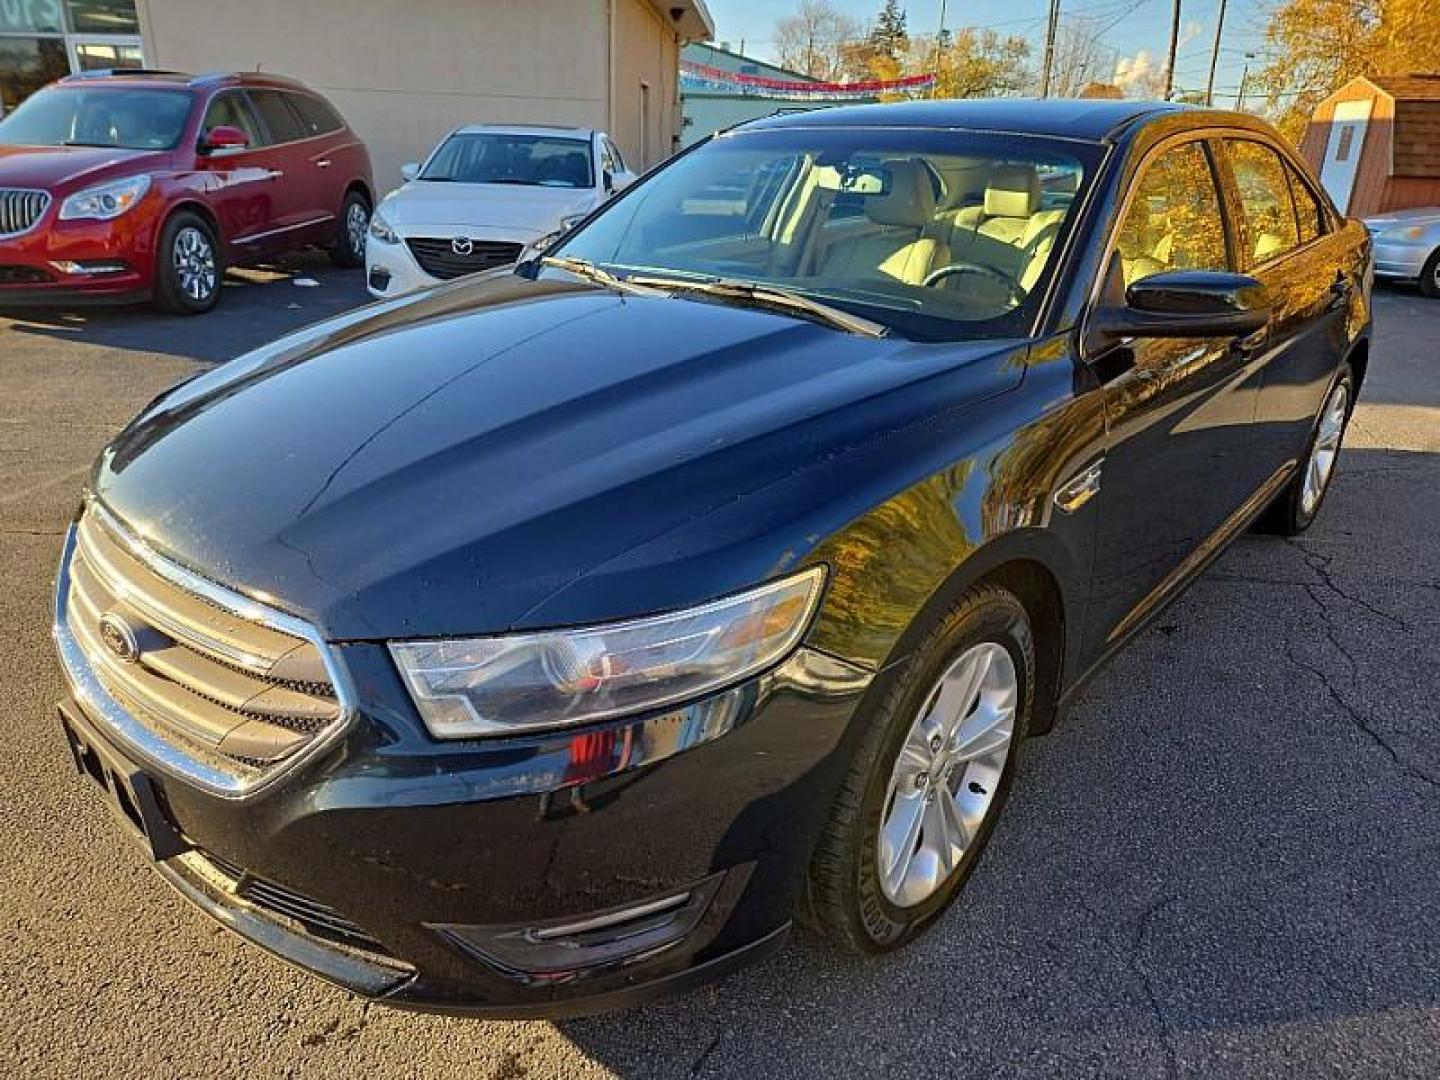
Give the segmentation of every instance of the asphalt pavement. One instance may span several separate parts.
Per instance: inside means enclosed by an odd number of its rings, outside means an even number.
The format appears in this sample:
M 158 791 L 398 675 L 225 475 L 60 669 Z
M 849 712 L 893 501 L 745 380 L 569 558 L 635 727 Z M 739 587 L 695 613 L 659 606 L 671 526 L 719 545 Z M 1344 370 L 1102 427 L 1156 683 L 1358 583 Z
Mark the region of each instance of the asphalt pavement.
M 225 932 L 169 891 L 76 776 L 52 715 L 61 687 L 48 636 L 54 561 L 86 466 L 109 436 L 159 390 L 193 370 L 364 299 L 359 277 L 307 259 L 233 285 L 212 317 L 176 321 L 137 310 L 0 318 L 0 821 L 0 1058 L 13 1076 L 399 1077 L 690 1076 L 1436 1076 L 1440 1051 L 1440 719 L 1440 304 L 1399 289 L 1376 295 L 1378 337 L 1370 374 L 1322 519 L 1299 541 L 1246 536 L 1092 685 L 1056 733 L 1027 743 L 1012 805 L 961 901 L 923 941 L 885 959 L 860 961 L 801 935 L 777 957 L 706 990 L 640 1011 L 562 1023 L 469 1021 L 418 1016 L 372 1007 L 296 972 Z

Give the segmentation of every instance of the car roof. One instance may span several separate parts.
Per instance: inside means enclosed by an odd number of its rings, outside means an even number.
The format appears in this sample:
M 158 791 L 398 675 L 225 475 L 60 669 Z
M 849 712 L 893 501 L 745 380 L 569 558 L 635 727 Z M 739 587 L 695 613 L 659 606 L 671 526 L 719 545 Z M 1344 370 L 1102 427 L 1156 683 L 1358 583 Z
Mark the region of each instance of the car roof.
M 544 136 L 569 136 L 579 138 L 590 138 L 596 133 L 594 128 L 539 124 L 469 124 L 457 128 L 456 133 L 470 134 L 499 133 Z
M 1189 112 L 1213 118 L 1215 114 L 1176 103 L 1122 100 L 1053 98 L 1049 99 L 947 99 L 835 107 L 785 113 L 744 124 L 744 130 L 816 127 L 902 127 L 982 130 L 1100 140 L 1114 135 L 1136 121 Z
M 181 86 L 206 89 L 231 86 L 260 87 L 299 90 L 307 89 L 300 81 L 284 76 L 261 72 L 213 72 L 196 75 L 183 72 L 154 69 L 103 69 L 77 73 L 58 80 L 64 84 L 81 84 L 97 86 L 146 86 L 169 87 Z

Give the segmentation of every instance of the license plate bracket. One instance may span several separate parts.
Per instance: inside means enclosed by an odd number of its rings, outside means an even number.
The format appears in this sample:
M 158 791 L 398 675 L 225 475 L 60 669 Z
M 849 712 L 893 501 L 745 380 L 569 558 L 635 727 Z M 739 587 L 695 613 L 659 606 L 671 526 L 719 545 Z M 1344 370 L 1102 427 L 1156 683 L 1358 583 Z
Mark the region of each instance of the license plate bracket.
M 86 725 L 61 705 L 57 713 L 78 772 L 100 788 L 110 809 L 157 863 L 184 853 L 192 848 L 164 811 L 157 784 L 139 768 L 97 738 Z

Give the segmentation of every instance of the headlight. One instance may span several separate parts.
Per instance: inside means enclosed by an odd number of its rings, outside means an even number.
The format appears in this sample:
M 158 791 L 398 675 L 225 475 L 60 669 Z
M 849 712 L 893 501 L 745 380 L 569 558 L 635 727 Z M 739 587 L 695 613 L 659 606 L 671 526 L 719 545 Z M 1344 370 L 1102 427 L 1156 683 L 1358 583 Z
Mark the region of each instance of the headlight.
M 148 192 L 151 182 L 149 176 L 138 176 L 84 190 L 70 196 L 63 201 L 59 214 L 60 220 L 92 219 L 97 220 L 112 220 L 132 209 Z
M 468 639 L 391 643 L 391 653 L 432 736 L 443 739 L 514 734 L 571 726 L 654 709 L 693 699 L 759 673 L 784 659 L 799 643 L 820 596 L 825 570 L 817 568 L 690 610 L 587 628 Z
M 1389 229 L 1379 234 L 1379 238 L 1385 240 L 1393 242 L 1402 242 L 1422 239 L 1427 230 L 1427 226 L 1413 226 Z
M 370 236 L 380 242 L 388 244 L 396 244 L 400 243 L 400 238 L 386 219 L 377 211 L 372 216 L 369 231 Z

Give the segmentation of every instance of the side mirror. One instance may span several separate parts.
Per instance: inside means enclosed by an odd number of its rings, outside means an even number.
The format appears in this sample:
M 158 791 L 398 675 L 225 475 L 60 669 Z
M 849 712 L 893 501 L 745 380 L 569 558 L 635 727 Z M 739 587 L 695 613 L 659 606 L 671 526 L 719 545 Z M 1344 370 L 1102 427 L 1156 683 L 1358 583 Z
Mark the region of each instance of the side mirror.
M 1247 336 L 1267 326 L 1272 308 L 1264 284 L 1247 275 L 1220 271 L 1171 271 L 1159 273 L 1124 286 L 1119 256 L 1113 259 L 1099 306 L 1093 311 L 1088 327 L 1087 353 L 1100 352 L 1126 338 L 1222 338 Z
M 402 180 L 408 183 L 414 180 L 419 176 L 421 167 L 419 163 L 415 162 L 410 162 L 401 166 L 401 172 Z
M 200 148 L 202 152 L 212 154 L 241 151 L 249 147 L 250 140 L 247 134 L 239 128 L 227 125 L 219 125 L 207 131 L 202 139 Z

